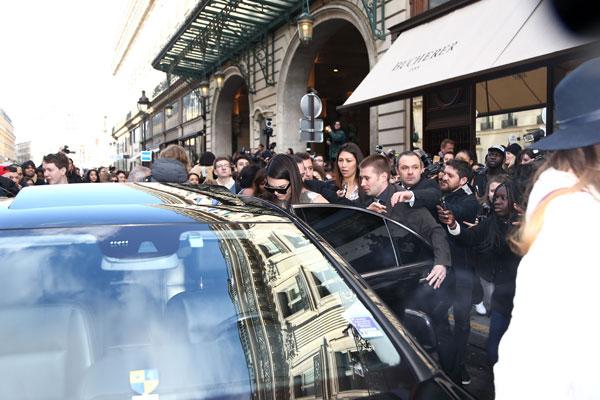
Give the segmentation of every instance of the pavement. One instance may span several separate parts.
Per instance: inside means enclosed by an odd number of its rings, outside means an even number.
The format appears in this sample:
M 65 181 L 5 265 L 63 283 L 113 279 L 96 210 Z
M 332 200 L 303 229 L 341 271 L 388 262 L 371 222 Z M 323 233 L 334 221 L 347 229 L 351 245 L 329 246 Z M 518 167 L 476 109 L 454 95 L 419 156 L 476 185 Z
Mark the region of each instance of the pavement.
M 467 372 L 471 375 L 471 383 L 462 387 L 479 400 L 493 400 L 495 396 L 494 389 L 493 369 L 488 364 L 485 350 L 485 346 L 489 330 L 489 317 L 480 315 L 472 311 L 471 316 L 471 332 L 466 357 Z M 453 318 L 450 314 L 450 322 L 453 323 Z

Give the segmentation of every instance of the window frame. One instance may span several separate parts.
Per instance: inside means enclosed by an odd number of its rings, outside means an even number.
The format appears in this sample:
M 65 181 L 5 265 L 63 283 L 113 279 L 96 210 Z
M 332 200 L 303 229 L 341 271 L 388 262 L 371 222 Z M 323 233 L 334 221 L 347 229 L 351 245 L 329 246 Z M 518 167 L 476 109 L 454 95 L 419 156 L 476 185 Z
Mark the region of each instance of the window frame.
M 302 216 L 300 216 L 297 210 L 302 210 L 314 208 L 322 209 L 327 208 L 351 210 L 362 213 L 372 215 L 379 218 L 384 222 L 392 247 L 396 261 L 396 266 L 371 272 L 359 273 L 363 278 L 368 278 L 392 272 L 411 268 L 415 268 L 430 264 L 426 261 L 402 264 L 399 256 L 397 247 L 393 239 L 391 231 L 388 224 L 394 224 L 409 232 L 419 239 L 433 252 L 433 248 L 430 242 L 408 227 L 384 215 L 360 207 L 328 203 L 330 204 L 301 204 L 293 205 L 292 209 L 297 217 L 312 230 L 315 236 L 322 237 L 315 229 L 306 222 Z M 328 241 L 323 238 L 328 244 Z M 347 260 L 351 266 L 352 264 Z

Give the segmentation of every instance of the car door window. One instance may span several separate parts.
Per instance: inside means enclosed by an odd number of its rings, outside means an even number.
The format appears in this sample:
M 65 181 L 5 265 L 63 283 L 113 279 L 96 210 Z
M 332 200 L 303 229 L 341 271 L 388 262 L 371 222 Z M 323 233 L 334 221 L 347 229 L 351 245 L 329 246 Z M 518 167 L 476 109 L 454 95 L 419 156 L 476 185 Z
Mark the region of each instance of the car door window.
M 400 265 L 430 262 L 433 260 L 433 253 L 429 245 L 422 239 L 402 226 L 389 220 L 388 222 L 388 226 L 398 259 Z
M 318 207 L 297 208 L 296 213 L 338 251 L 352 266 L 358 273 L 365 273 L 398 266 L 389 233 L 383 218 L 361 210 L 322 206 Z

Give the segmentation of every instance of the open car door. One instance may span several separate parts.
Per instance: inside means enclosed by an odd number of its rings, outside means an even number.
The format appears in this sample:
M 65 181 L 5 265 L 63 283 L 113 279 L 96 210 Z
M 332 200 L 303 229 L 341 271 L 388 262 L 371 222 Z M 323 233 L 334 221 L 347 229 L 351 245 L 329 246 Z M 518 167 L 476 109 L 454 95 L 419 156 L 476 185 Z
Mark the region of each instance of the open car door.
M 306 223 L 334 248 L 358 272 L 405 324 L 425 349 L 430 350 L 435 347 L 436 341 L 429 317 L 418 304 L 421 300 L 423 289 L 428 290 L 421 280 L 431 271 L 433 264 L 433 252 L 430 244 L 412 230 L 385 216 L 365 209 L 337 204 L 301 204 L 293 206 L 295 214 Z

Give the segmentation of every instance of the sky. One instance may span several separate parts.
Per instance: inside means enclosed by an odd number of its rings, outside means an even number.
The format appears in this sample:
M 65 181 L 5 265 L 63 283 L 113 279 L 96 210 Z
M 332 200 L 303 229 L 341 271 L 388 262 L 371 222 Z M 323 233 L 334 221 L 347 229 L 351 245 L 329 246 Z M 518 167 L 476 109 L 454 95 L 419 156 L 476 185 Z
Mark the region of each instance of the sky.
M 55 152 L 66 143 L 72 149 L 102 134 L 105 128 L 104 119 L 111 98 L 110 85 L 114 49 L 123 23 L 125 10 L 129 2 L 125 0 L 38 0 L 24 1 L 0 0 L 0 106 L 12 120 L 18 142 L 33 140 L 36 153 Z

